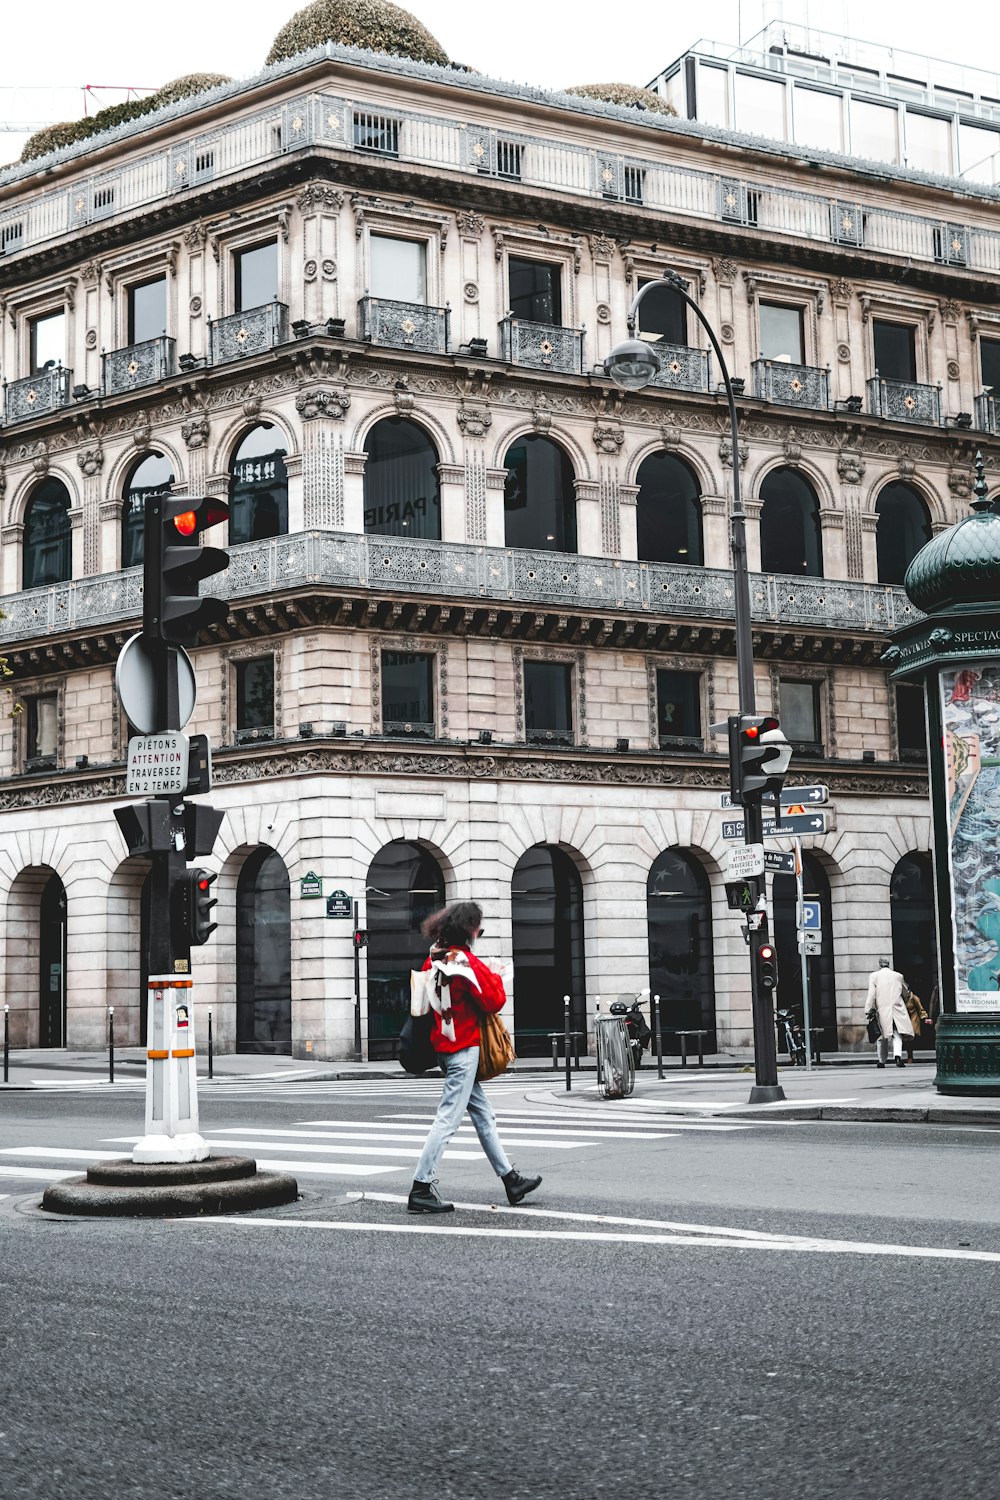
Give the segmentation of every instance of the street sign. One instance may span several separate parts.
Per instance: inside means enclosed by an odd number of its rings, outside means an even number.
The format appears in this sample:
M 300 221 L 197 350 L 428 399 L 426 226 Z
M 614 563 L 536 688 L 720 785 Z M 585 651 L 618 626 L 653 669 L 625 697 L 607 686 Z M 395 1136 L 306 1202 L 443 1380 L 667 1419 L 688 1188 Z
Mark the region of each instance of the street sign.
M 756 896 L 754 888 L 748 883 L 743 881 L 730 881 L 725 884 L 729 909 L 751 914 L 756 904 Z
M 829 788 L 822 784 L 781 788 L 780 805 L 784 807 L 794 804 L 800 804 L 811 807 L 827 803 L 829 799 Z M 720 807 L 724 810 L 739 807 L 729 793 L 720 793 Z M 762 799 L 765 807 L 773 803 L 773 794 L 764 793 Z
M 326 918 L 353 919 L 353 904 L 350 895 L 342 890 L 336 890 L 328 895 L 326 905 Z
M 795 875 L 795 858 L 793 854 L 787 854 L 768 850 L 764 850 L 764 865 L 765 871 Z
M 820 901 L 804 901 L 802 902 L 799 926 L 800 931 L 806 933 L 812 932 L 820 933 L 822 925 L 822 910 Z
M 322 878 L 310 871 L 304 876 L 300 878 L 300 899 L 313 899 L 322 898 L 323 893 L 322 884 Z
M 764 852 L 762 844 L 745 844 L 727 850 L 726 873 L 726 881 L 737 881 L 764 874 Z
M 800 815 L 783 814 L 780 823 L 766 817 L 763 822 L 763 837 L 776 837 L 806 833 L 821 834 L 832 830 L 834 826 L 833 814 L 828 812 L 812 812 Z M 722 838 L 728 841 L 742 841 L 745 837 L 745 824 L 743 819 L 722 821 Z
M 798 938 L 798 949 L 808 957 L 818 956 L 822 950 L 822 940 L 818 934 L 800 932 Z
M 128 741 L 126 796 L 157 796 L 185 792 L 188 781 L 189 746 L 188 737 L 179 731 L 161 734 L 132 737 Z
M 156 665 L 157 659 L 147 640 L 138 632 L 126 642 L 119 655 L 115 675 L 115 684 L 122 707 L 130 723 L 143 735 L 152 735 L 158 729 L 156 709 L 157 697 Z M 196 701 L 196 685 L 194 667 L 182 647 L 174 647 L 172 659 L 176 662 L 179 727 L 183 728 L 192 717 Z

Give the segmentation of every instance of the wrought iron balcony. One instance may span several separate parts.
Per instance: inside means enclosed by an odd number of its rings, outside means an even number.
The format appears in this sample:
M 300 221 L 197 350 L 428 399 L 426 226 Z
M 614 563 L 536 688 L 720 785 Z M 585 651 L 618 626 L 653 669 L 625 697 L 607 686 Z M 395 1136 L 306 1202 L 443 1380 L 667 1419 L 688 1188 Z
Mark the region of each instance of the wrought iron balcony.
M 824 410 L 830 409 L 829 369 L 764 359 L 752 362 L 754 397 L 779 404 Z
M 911 382 L 884 379 L 877 376 L 867 381 L 868 406 L 871 414 L 893 421 L 941 425 L 941 387 Z
M 106 395 L 116 395 L 133 389 L 150 385 L 175 374 L 175 340 L 161 336 L 102 355 L 104 391 Z
M 72 372 L 60 366 L 5 385 L 4 420 L 6 425 L 30 419 L 64 407 L 68 404 Z
M 580 374 L 582 369 L 584 335 L 582 330 L 541 323 L 508 316 L 499 323 L 501 358 L 511 364 L 534 368 Z
M 359 317 L 361 337 L 372 344 L 442 354 L 447 353 L 449 332 L 449 312 L 446 308 L 366 296 L 359 300 Z
M 211 358 L 213 364 L 225 363 L 266 352 L 287 341 L 288 307 L 276 301 L 211 322 Z
M 436 727 L 434 723 L 428 722 L 411 721 L 407 722 L 390 720 L 383 723 L 383 734 L 388 737 L 405 737 L 431 739 L 436 738 Z
M 997 434 L 1000 430 L 998 423 L 998 397 L 987 391 L 974 398 L 974 426 L 977 431 Z
M 512 604 L 729 621 L 733 620 L 732 570 L 626 560 L 317 530 L 231 546 L 229 570 L 208 583 L 211 592 L 238 602 L 310 588 L 432 596 L 481 607 L 486 600 L 511 608 Z M 899 587 L 844 580 L 777 575 L 751 575 L 751 617 L 757 623 L 885 635 L 922 617 Z M 13 594 L 0 600 L 0 652 L 18 642 L 123 624 L 138 618 L 142 611 L 142 568 L 135 568 Z
M 656 387 L 708 392 L 710 388 L 710 352 L 660 341 L 651 345 L 661 364 L 660 372 L 650 383 Z

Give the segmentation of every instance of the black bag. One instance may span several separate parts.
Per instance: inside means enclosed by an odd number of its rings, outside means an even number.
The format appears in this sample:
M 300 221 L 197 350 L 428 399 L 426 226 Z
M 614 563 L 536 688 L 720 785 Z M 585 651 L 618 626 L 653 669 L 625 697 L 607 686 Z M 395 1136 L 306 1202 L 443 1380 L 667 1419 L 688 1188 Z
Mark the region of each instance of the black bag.
M 872 1043 L 876 1043 L 882 1035 L 882 1030 L 877 1009 L 871 1012 L 867 1019 L 867 1032 L 868 1040 Z
M 427 1012 L 424 1016 L 418 1017 L 409 1016 L 401 1031 L 399 1039 L 399 1060 L 402 1067 L 408 1074 L 419 1075 L 423 1074 L 439 1065 L 439 1058 L 431 1044 L 432 1012 Z

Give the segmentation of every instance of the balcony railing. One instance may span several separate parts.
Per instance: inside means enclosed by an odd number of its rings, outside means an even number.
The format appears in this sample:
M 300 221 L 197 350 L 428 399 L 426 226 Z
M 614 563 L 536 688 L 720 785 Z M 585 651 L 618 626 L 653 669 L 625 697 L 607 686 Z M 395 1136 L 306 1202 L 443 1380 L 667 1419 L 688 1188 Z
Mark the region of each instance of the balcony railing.
M 273 302 L 228 316 L 211 323 L 211 358 L 213 364 L 225 363 L 266 352 L 287 341 L 288 308 L 284 304 Z
M 1000 430 L 998 423 L 998 398 L 988 391 L 974 398 L 974 423 L 977 431 L 997 434 Z
M 231 546 L 229 570 L 206 584 L 209 592 L 238 601 L 314 587 L 352 592 L 379 591 L 444 598 L 480 607 L 488 600 L 503 606 L 539 606 L 729 621 L 733 620 L 732 570 L 644 563 L 633 561 L 317 530 Z M 901 588 L 853 581 L 778 575 L 751 575 L 751 615 L 754 622 L 884 635 L 921 617 Z M 22 592 L 0 599 L 0 651 L 16 642 L 130 622 L 142 616 L 142 568 L 135 568 Z
M 61 367 L 57 367 L 5 385 L 4 412 L 4 422 L 9 424 L 31 419 L 62 408 L 68 405 L 72 371 Z
M 661 342 L 657 342 L 651 346 L 661 363 L 660 373 L 651 382 L 653 386 L 701 392 L 708 392 L 710 388 L 710 355 L 709 351 Z
M 877 376 L 867 381 L 868 404 L 870 412 L 887 420 L 934 425 L 941 425 L 941 387 L 912 382 L 883 379 Z
M 830 405 L 828 369 L 763 359 L 752 362 L 754 397 L 785 405 L 791 405 L 813 409 L 828 410 Z
M 436 738 L 436 725 L 431 722 L 410 721 L 406 722 L 391 720 L 383 722 L 383 734 L 388 737 L 405 737 L 431 739 Z
M 582 330 L 540 323 L 509 316 L 499 323 L 501 358 L 508 363 L 532 368 L 580 374 L 582 369 L 584 335 Z
M 175 374 L 175 340 L 164 335 L 102 355 L 104 391 L 106 395 L 115 395 L 152 384 Z
M 375 345 L 415 350 L 440 354 L 447 354 L 449 333 L 449 313 L 447 308 L 433 307 L 401 301 L 365 296 L 359 300 L 359 319 L 362 338 Z

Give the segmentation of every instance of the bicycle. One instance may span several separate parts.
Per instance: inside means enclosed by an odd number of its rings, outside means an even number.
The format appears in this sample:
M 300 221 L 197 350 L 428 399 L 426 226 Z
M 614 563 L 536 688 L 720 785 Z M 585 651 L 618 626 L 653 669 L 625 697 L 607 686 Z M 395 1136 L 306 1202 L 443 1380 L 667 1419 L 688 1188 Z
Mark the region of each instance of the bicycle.
M 807 1052 L 805 1034 L 802 1026 L 789 1009 L 779 1009 L 776 1013 L 775 1023 L 778 1030 L 778 1039 L 788 1053 L 791 1066 L 805 1065 Z

